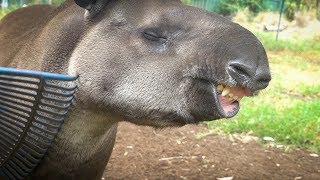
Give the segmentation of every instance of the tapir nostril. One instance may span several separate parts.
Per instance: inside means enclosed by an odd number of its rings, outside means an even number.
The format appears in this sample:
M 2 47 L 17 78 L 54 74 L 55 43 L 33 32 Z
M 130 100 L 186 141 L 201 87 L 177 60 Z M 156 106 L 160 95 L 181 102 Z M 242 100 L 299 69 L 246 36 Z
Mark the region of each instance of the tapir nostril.
M 266 88 L 271 80 L 271 75 L 269 74 L 261 74 L 256 76 L 256 80 L 255 80 L 259 89 L 263 89 Z
M 265 72 L 266 71 L 260 71 L 264 68 L 253 67 L 255 66 L 249 66 L 248 64 L 244 64 L 237 62 L 233 62 L 229 64 L 228 69 L 229 75 L 238 83 L 242 85 L 244 85 L 250 83 L 253 89 L 263 89 L 267 87 L 271 78 L 269 71 Z
M 255 72 L 254 72 L 252 68 L 240 63 L 231 63 L 228 68 L 229 74 L 239 83 L 243 83 L 241 82 L 246 81 L 253 77 Z
M 269 83 L 267 82 L 271 81 L 271 76 L 267 75 L 263 76 L 265 77 L 259 77 L 257 80 L 257 82 L 265 83 Z

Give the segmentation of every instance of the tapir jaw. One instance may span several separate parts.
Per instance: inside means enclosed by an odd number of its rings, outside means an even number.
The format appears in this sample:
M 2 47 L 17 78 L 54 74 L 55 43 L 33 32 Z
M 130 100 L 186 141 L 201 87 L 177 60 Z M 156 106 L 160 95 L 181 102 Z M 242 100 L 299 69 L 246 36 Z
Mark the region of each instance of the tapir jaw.
M 186 119 L 185 123 L 198 123 L 204 121 L 208 121 L 226 118 L 231 118 L 235 116 L 239 112 L 240 108 L 240 102 L 243 97 L 248 96 L 252 96 L 253 91 L 246 87 L 238 84 L 229 86 L 224 85 L 228 83 L 215 83 L 214 80 L 200 79 L 189 77 L 185 79 L 184 83 L 186 87 L 185 96 L 187 107 L 187 112 L 190 116 L 189 115 L 190 119 Z

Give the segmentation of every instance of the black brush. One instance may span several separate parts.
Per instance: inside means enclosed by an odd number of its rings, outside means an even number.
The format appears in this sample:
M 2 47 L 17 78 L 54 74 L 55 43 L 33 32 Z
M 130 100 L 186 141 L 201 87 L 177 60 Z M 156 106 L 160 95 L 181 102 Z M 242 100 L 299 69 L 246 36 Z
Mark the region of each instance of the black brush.
M 44 156 L 60 129 L 68 112 L 71 107 L 75 91 L 77 87 L 70 82 L 77 79 L 78 77 L 59 74 L 36 71 L 2 67 L 0 67 L 0 176 L 9 179 L 23 179 L 32 172 Z

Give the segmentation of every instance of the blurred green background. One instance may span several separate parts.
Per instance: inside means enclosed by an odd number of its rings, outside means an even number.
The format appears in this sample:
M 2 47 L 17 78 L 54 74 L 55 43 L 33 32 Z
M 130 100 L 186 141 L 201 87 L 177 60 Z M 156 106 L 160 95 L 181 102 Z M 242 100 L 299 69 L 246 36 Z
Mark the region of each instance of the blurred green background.
M 244 98 L 241 102 L 241 110 L 237 116 L 229 120 L 214 121 L 207 123 L 210 129 L 210 133 L 238 133 L 257 136 L 264 142 L 275 145 L 283 145 L 288 148 L 293 147 L 305 148 L 310 151 L 316 152 L 320 152 L 320 21 L 320 0 L 286 0 L 284 4 L 284 16 L 281 22 L 278 42 L 275 40 L 276 32 L 278 26 L 280 9 L 282 0 L 183 0 L 184 3 L 194 6 L 197 6 L 220 14 L 249 29 L 261 40 L 267 51 L 270 63 L 273 78 L 269 87 L 261 92 L 259 96 L 251 98 Z M 9 12 L 25 5 L 45 3 L 58 5 L 64 1 L 60 0 L 0 0 L 1 7 L 0 14 L 0 19 Z

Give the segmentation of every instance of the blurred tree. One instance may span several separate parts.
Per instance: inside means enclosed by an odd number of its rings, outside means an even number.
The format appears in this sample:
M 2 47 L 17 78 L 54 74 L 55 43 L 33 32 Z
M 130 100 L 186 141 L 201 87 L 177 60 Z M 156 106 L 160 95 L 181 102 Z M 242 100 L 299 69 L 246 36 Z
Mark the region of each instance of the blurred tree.
M 320 4 L 320 0 L 286 0 L 286 5 L 285 14 L 288 20 L 293 20 L 294 18 L 296 10 L 297 11 L 308 11 L 314 9 L 316 9 L 316 15 L 319 20 L 320 18 L 320 9 L 319 11 Z
M 285 15 L 288 20 L 291 21 L 293 20 L 295 15 L 295 11 L 298 7 L 299 10 L 300 2 L 291 2 L 296 0 L 290 0 L 286 2 L 286 4 Z

